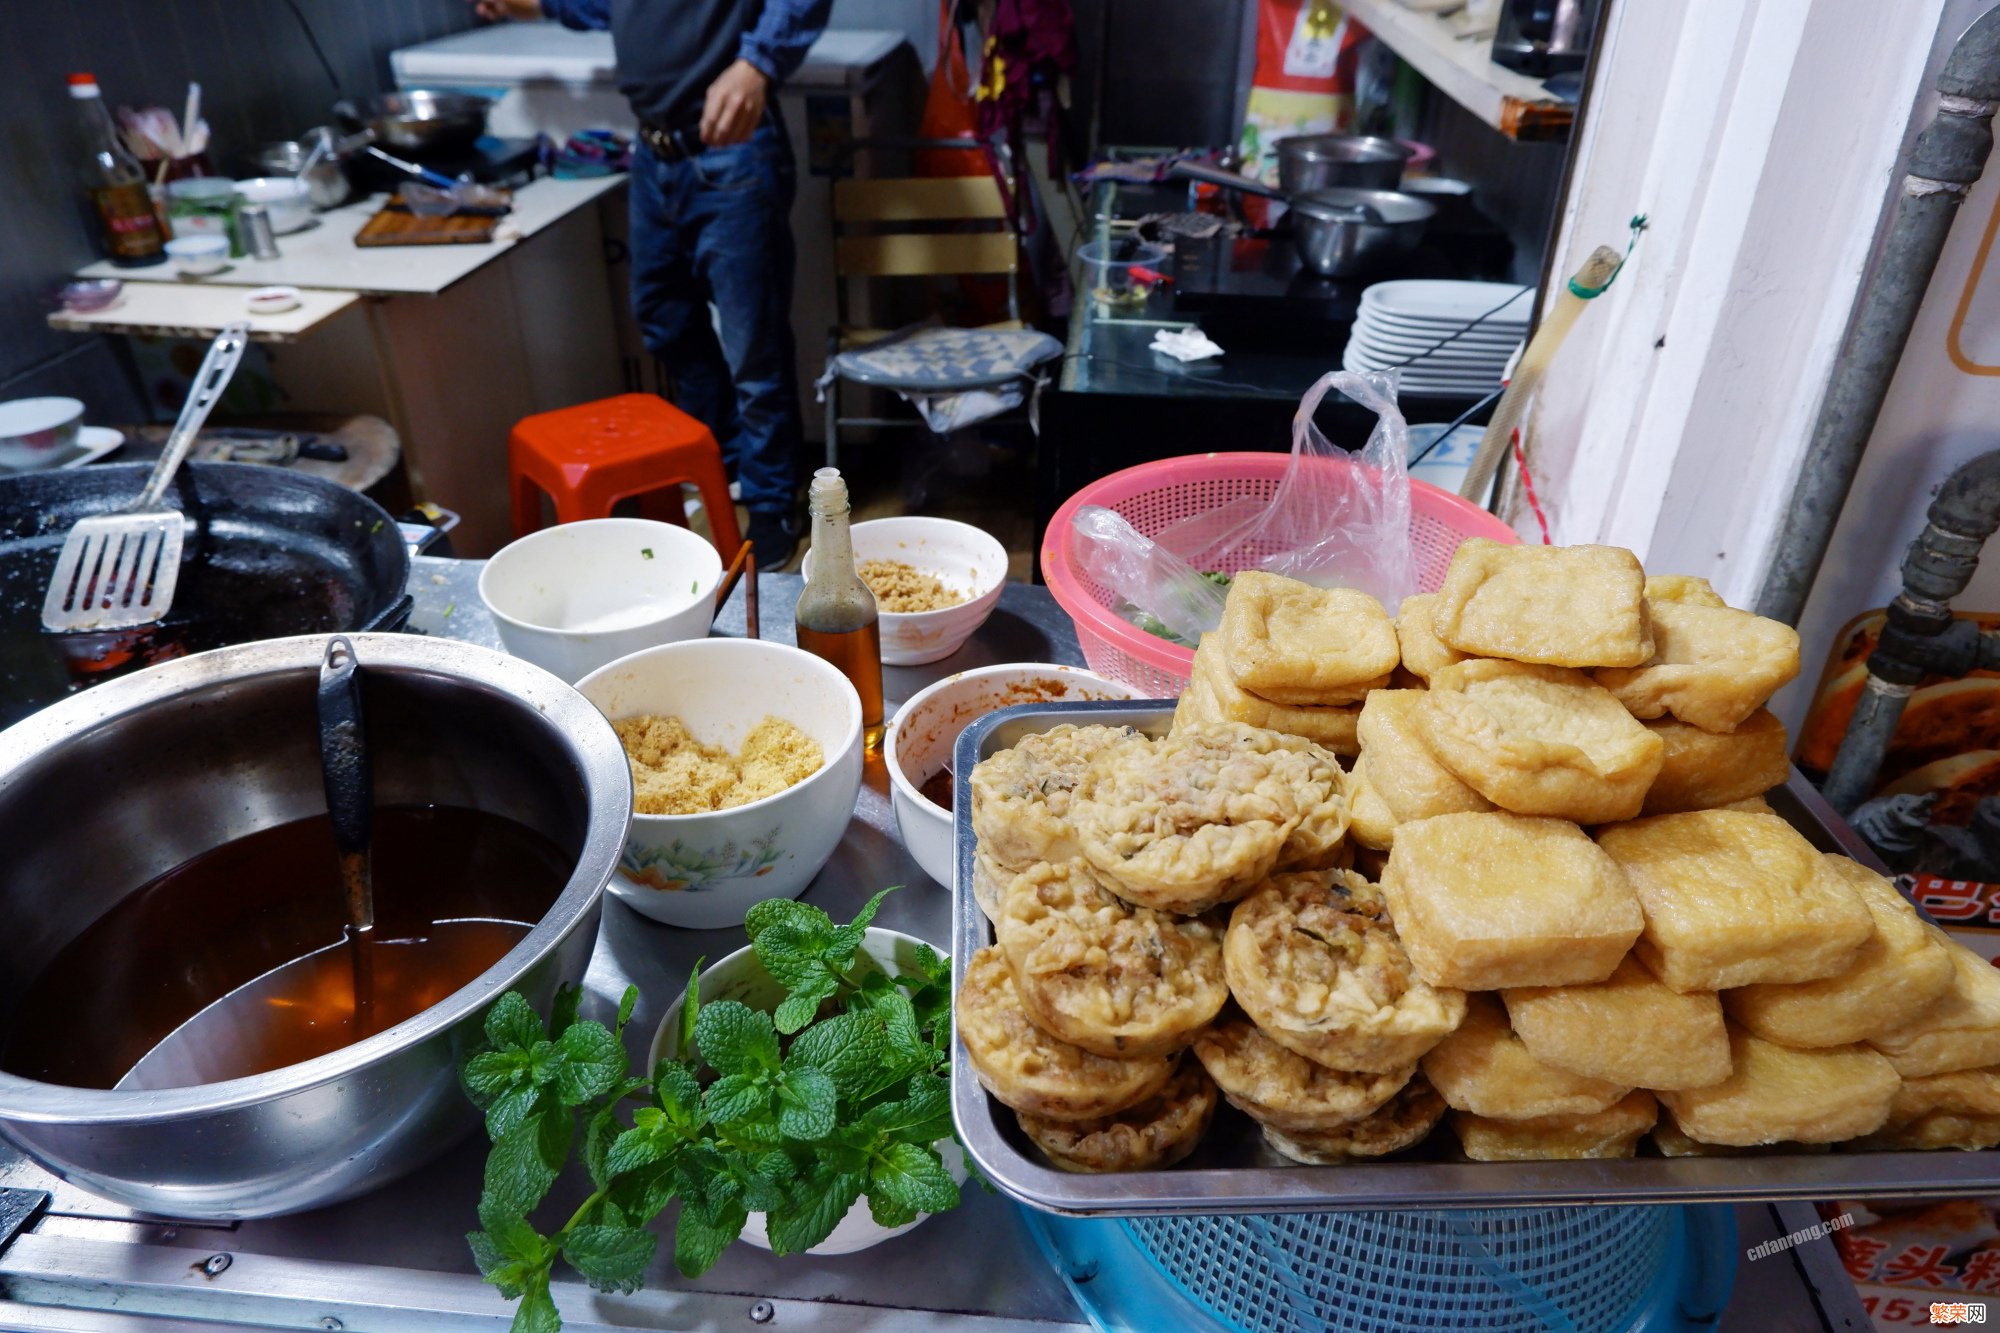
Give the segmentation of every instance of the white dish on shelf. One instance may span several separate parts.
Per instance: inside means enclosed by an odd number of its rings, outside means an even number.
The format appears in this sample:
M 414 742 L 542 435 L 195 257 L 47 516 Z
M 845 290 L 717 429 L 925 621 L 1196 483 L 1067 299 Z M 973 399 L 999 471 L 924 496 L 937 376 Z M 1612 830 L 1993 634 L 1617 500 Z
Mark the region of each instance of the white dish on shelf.
M 1377 283 L 1364 290 L 1359 304 L 1363 311 L 1380 310 L 1386 314 L 1462 323 L 1480 317 L 1522 324 L 1531 316 L 1535 288 L 1516 284 L 1461 280 L 1405 279 Z M 1516 294 L 1510 299 L 1506 296 L 1510 290 Z
M 1353 328 L 1372 337 L 1429 344 L 1450 337 L 1453 345 L 1485 351 L 1511 347 L 1523 339 L 1528 331 L 1523 326 L 1480 324 L 1469 327 L 1463 322 L 1409 323 L 1394 322 L 1378 316 L 1373 312 L 1364 312 L 1354 321 Z
M 1350 341 L 1372 359 L 1387 362 L 1412 361 L 1416 366 L 1452 373 L 1480 373 L 1504 368 L 1511 355 L 1511 349 L 1475 353 L 1462 350 L 1451 344 L 1440 347 L 1430 344 L 1409 346 L 1393 343 L 1385 343 L 1367 334 L 1355 334 Z

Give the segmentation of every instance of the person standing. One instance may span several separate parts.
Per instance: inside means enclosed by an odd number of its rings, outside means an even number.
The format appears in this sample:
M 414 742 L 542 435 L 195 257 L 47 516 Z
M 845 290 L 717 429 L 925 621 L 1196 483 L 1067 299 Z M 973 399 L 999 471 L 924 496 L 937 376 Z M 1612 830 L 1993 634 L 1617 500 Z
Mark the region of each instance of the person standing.
M 639 123 L 629 187 L 634 312 L 649 352 L 666 366 L 674 381 L 676 404 L 709 425 L 731 463 L 761 568 L 782 567 L 796 548 L 795 466 L 802 436 L 790 317 L 794 260 L 789 218 L 796 185 L 795 163 L 773 94 L 826 26 L 831 0 L 472 0 L 475 12 L 486 19 L 550 18 L 576 29 L 610 29 L 619 83 Z

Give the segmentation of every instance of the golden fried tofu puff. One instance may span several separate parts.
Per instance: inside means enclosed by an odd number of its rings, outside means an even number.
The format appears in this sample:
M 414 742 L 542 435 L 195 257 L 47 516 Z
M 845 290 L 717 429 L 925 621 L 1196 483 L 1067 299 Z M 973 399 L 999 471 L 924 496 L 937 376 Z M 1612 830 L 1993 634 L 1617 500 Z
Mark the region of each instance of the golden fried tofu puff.
M 1578 1115 L 1605 1111 L 1625 1097 L 1633 1087 L 1573 1073 L 1539 1061 L 1508 1025 L 1506 1013 L 1495 996 L 1480 994 L 1469 996 L 1464 1021 L 1425 1055 L 1421 1064 L 1425 1075 L 1451 1108 L 1486 1118 L 1516 1120 L 1555 1115 Z
M 1673 603 L 1726 609 L 1727 604 L 1706 579 L 1689 575 L 1664 574 L 1647 576 L 1644 585 L 1644 596 L 1649 609 L 1656 603 Z
M 1261 1123 L 1289 1132 L 1326 1131 L 1366 1118 L 1391 1100 L 1415 1072 L 1415 1065 L 1384 1073 L 1337 1071 L 1313 1062 L 1274 1042 L 1245 1017 L 1236 1014 L 1222 1019 L 1198 1036 L 1192 1052 L 1231 1103 Z
M 1227 596 L 1217 637 L 1221 650 L 1219 664 L 1241 689 L 1275 704 L 1313 706 L 1358 704 L 1372 688 L 1382 687 L 1401 658 L 1394 626 L 1381 604 L 1368 594 L 1347 588 L 1326 589 L 1254 569 L 1236 574 Z
M 1216 636 L 1205 636 L 1203 647 L 1197 647 L 1189 686 L 1176 709 L 1175 730 L 1203 723 L 1238 723 L 1308 740 L 1344 757 L 1351 757 L 1359 752 L 1355 733 L 1360 705 L 1306 706 L 1275 703 L 1250 693 L 1235 681 L 1224 663 Z
M 1607 692 L 1578 670 L 1483 659 L 1459 663 L 1436 671 L 1413 711 L 1429 751 L 1446 770 L 1500 809 L 1594 824 L 1636 817 L 1663 760 L 1663 743 Z
M 1316 865 L 1338 856 L 1346 828 L 1346 776 L 1332 755 L 1308 741 L 1231 722 L 1186 728 L 1156 742 L 1141 737 L 1113 744 L 1092 760 L 1076 790 L 1068 812 L 1085 855 L 1129 902 L 1164 911 L 1193 915 L 1240 897 L 1280 865 Z
M 1645 912 L 1645 932 L 1636 947 L 1640 959 L 1664 984 L 1681 991 L 1712 991 L 1764 982 L 1785 983 L 1811 981 L 1845 972 L 1875 928 L 1874 916 L 1845 878 L 1827 869 L 1821 855 L 1780 817 L 1712 810 L 1650 817 L 1597 830 L 1597 842 L 1624 871 Z
M 1071 795 L 1091 759 L 1110 744 L 1139 736 L 1132 728 L 1062 724 L 1026 738 L 976 764 L 969 781 L 972 825 L 979 841 L 999 865 L 1021 869 L 1039 862 L 1060 862 L 1082 854 L 1066 819 Z
M 1393 922 L 1418 974 L 1432 985 L 1470 991 L 1597 982 L 1609 978 L 1644 927 L 1639 904 L 1618 865 L 1572 823 L 1495 812 L 1445 815 L 1400 825 L 1381 882 Z
M 1394 623 L 1400 649 L 1402 669 L 1421 682 L 1427 682 L 1436 670 L 1466 659 L 1466 655 L 1451 648 L 1438 639 L 1435 628 L 1436 594 L 1419 594 L 1403 599 Z
M 1222 966 L 1220 931 L 1202 920 L 1181 918 L 1131 905 L 1109 892 L 1090 865 L 1074 862 L 1038 864 L 1012 880 L 1005 891 L 996 934 L 1029 1017 L 1048 1034 L 1098 1055 L 1117 1059 L 1169 1054 L 1185 1047 L 1214 1018 L 1229 997 Z
M 1326 1130 L 1283 1130 L 1268 1124 L 1262 1128 L 1266 1143 L 1277 1153 L 1300 1164 L 1329 1166 L 1382 1157 L 1413 1147 L 1427 1137 L 1447 1109 L 1443 1100 L 1419 1073 L 1380 1109 L 1358 1120 Z
M 1465 1156 L 1475 1161 L 1512 1161 L 1628 1158 L 1635 1155 L 1637 1143 L 1655 1125 L 1659 1107 L 1652 1093 L 1636 1090 L 1604 1110 L 1587 1113 L 1550 1115 L 1524 1119 L 1496 1119 L 1454 1110 L 1450 1119 Z
M 1781 722 L 1767 710 L 1758 710 L 1731 732 L 1715 733 L 1672 718 L 1649 721 L 1645 727 L 1662 741 L 1662 766 L 1645 795 L 1642 816 L 1727 807 L 1739 801 L 1753 800 L 1787 780 L 1790 765 L 1787 734 Z
M 1030 1021 L 1003 953 L 989 946 L 971 956 L 955 1005 L 958 1034 L 980 1083 L 998 1100 L 1015 1110 L 1054 1120 L 1084 1120 L 1112 1115 L 1160 1093 L 1174 1069 L 1174 1056 L 1106 1058 L 1051 1036 Z
M 1426 691 L 1385 689 L 1371 692 L 1363 706 L 1356 733 L 1363 752 L 1357 766 L 1366 765 L 1371 785 L 1395 822 L 1406 822 L 1442 814 L 1491 811 L 1495 806 L 1440 763 L 1430 748 L 1417 717 Z
M 1901 1080 L 1887 1060 L 1864 1044 L 1799 1052 L 1767 1041 L 1739 1029 L 1731 1029 L 1731 1077 L 1711 1087 L 1662 1091 L 1659 1095 L 1682 1130 L 1693 1139 L 1710 1144 L 1745 1146 L 1782 1142 L 1829 1143 L 1873 1132 L 1885 1123 Z
M 1647 607 L 1655 646 L 1648 663 L 1635 668 L 1600 668 L 1593 674 L 1597 682 L 1612 692 L 1637 718 L 1652 719 L 1668 715 L 1713 732 L 1730 732 L 1761 708 L 1774 692 L 1797 676 L 1800 667 L 1799 634 L 1788 625 L 1744 611 L 1679 602 L 1652 602 Z
M 1225 974 L 1237 1002 L 1272 1040 L 1329 1068 L 1384 1073 L 1407 1069 L 1461 1021 L 1466 999 L 1458 990 L 1434 988 L 1415 973 L 1390 919 L 1381 890 L 1350 870 L 1275 875 L 1233 908 L 1224 943 Z
M 1670 1113 L 1663 1111 L 1649 1137 L 1661 1156 L 1672 1158 L 1681 1157 L 1764 1155 L 1775 1146 L 1788 1152 L 1807 1153 L 1823 1153 L 1831 1151 L 1832 1145 L 1827 1143 L 1805 1144 L 1786 1142 L 1775 1145 L 1733 1146 L 1704 1143 L 1691 1137 L 1675 1123 Z
M 1643 666 L 1656 651 L 1643 598 L 1645 577 L 1637 558 L 1627 549 L 1590 545 L 1568 546 L 1505 545 L 1477 537 L 1458 546 L 1433 608 L 1433 629 L 1441 643 L 1465 655 L 1583 669 Z
M 1365 754 L 1358 758 L 1349 774 L 1349 838 L 1363 848 L 1379 852 L 1387 851 L 1393 844 L 1394 831 L 1397 820 L 1373 785 L 1368 758 Z
M 1017 1120 L 1026 1135 L 1057 1168 L 1076 1173 L 1108 1173 L 1136 1171 L 1171 1166 L 1194 1151 L 1207 1129 L 1219 1099 L 1215 1085 L 1197 1061 L 1182 1061 L 1164 1088 L 1152 1098 L 1110 1116 L 1084 1121 L 1050 1119 L 1017 1111 Z
M 1607 980 L 1593 984 L 1515 988 L 1500 992 L 1514 1031 L 1535 1059 L 1547 1065 L 1616 1084 L 1655 1090 L 1708 1086 L 1723 1081 L 1730 1072 L 1729 1043 L 1722 1005 L 1714 992 L 1678 992 L 1664 985 L 1635 957 L 1628 955 Z
M 1954 966 L 1950 949 L 1933 935 L 1912 907 L 1886 879 L 1845 856 L 1822 855 L 1824 870 L 1849 885 L 1869 910 L 1875 927 L 1845 971 L 1820 980 L 1790 984 L 1755 984 L 1726 991 L 1723 1001 L 1734 1021 L 1756 1035 L 1797 1049 L 1846 1045 L 1903 1027 L 1930 1010 L 1952 985 Z
M 1908 1024 L 1869 1037 L 1870 1044 L 1888 1058 L 1903 1078 L 1912 1079 L 2000 1064 L 2000 970 L 1941 932 L 1927 925 L 1926 930 L 1949 951 L 1953 966 L 1952 981 L 1940 999 Z
M 1982 1150 L 2000 1145 L 2000 1069 L 1988 1068 L 1904 1080 L 1892 1102 L 1889 1118 L 1883 1128 L 1848 1145 L 1861 1150 Z

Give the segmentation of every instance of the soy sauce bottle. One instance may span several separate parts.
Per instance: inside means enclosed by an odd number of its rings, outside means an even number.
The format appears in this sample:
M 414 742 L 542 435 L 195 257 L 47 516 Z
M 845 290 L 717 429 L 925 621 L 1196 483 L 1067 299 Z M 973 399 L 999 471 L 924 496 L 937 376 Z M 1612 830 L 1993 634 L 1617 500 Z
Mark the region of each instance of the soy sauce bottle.
M 798 646 L 833 664 L 851 681 L 861 699 L 865 747 L 870 753 L 879 750 L 885 729 L 878 611 L 874 595 L 858 575 L 851 542 L 849 497 L 846 484 L 836 468 L 818 468 L 810 485 L 808 501 L 811 521 L 811 569 L 796 609 L 796 639 Z
M 110 262 L 128 267 L 158 264 L 165 261 L 164 238 L 152 202 L 143 168 L 121 142 L 94 77 L 86 72 L 69 76 L 69 92 L 77 109 L 85 151 L 84 184 L 98 228 L 100 244 Z

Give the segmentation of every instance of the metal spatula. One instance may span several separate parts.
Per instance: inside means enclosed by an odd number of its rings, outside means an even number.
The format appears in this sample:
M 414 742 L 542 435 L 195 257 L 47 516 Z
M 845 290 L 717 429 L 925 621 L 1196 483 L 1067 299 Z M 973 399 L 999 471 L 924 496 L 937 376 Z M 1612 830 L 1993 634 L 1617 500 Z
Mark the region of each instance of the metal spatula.
M 248 343 L 249 324 L 240 322 L 226 326 L 211 345 L 193 381 L 186 402 L 155 467 L 136 502 L 121 512 L 82 519 L 67 534 L 41 611 L 43 628 L 53 632 L 120 629 L 156 622 L 170 609 L 178 580 L 183 537 L 183 515 L 160 502 L 211 409 L 232 376 Z

